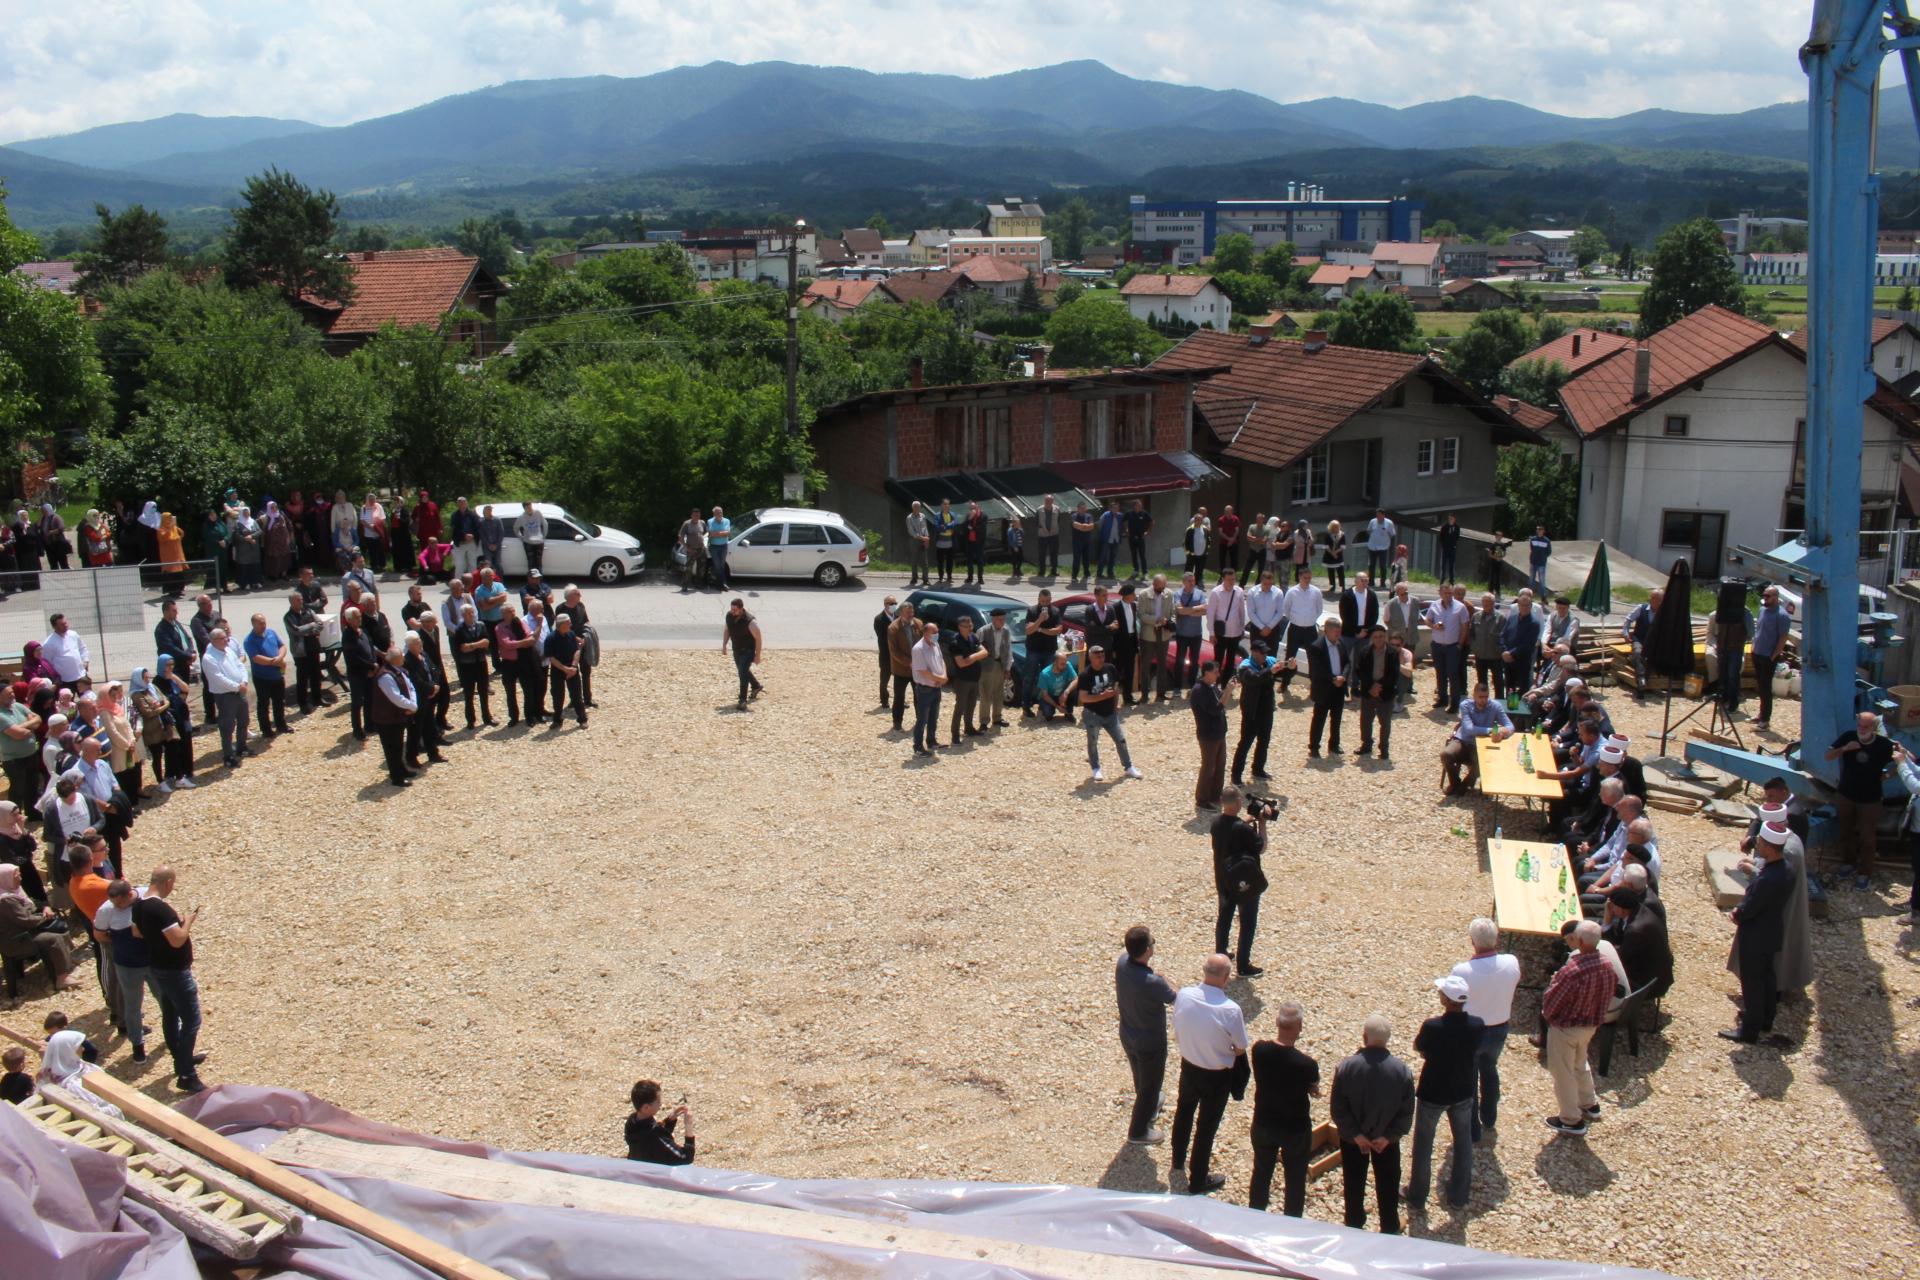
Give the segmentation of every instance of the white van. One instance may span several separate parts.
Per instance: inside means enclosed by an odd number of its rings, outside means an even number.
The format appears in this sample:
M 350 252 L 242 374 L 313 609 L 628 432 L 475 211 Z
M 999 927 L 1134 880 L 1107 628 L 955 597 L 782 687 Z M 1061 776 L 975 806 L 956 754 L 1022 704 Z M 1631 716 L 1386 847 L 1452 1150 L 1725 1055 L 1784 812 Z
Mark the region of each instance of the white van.
M 731 518 L 733 527 L 727 559 L 729 576 L 809 578 L 823 588 L 837 588 L 850 577 L 863 577 L 868 568 L 868 552 L 864 536 L 837 513 L 805 508 L 767 508 Z M 673 553 L 675 565 L 684 569 L 684 550 L 676 546 Z
M 555 504 L 534 503 L 548 523 L 541 569 L 548 580 L 590 580 L 599 585 L 615 585 L 628 576 L 644 573 L 645 557 L 638 538 L 628 533 L 584 519 Z M 522 503 L 502 502 L 490 504 L 493 515 L 501 521 L 505 532 L 497 573 L 510 577 L 524 577 L 528 568 L 525 548 L 513 528 L 525 508 Z M 483 518 L 487 510 L 484 504 L 479 513 Z

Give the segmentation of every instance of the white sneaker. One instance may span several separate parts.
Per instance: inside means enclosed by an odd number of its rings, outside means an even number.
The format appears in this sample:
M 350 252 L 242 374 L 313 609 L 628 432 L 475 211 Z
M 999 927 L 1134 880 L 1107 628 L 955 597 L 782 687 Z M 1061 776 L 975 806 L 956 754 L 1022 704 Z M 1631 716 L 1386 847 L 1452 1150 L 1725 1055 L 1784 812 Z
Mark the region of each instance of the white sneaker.
M 192 778 L 186 777 L 182 777 L 176 784 L 176 789 L 195 789 L 198 785 Z
M 1136 779 L 1142 779 L 1144 775 L 1140 769 L 1136 766 L 1130 766 L 1125 770 L 1127 778 Z
M 1094 768 L 1092 775 L 1092 780 L 1096 783 L 1100 783 L 1105 781 L 1105 776 L 1103 771 L 1098 768 Z
M 163 780 L 157 787 L 158 792 L 162 794 L 167 794 L 172 792 L 173 788 L 169 781 Z

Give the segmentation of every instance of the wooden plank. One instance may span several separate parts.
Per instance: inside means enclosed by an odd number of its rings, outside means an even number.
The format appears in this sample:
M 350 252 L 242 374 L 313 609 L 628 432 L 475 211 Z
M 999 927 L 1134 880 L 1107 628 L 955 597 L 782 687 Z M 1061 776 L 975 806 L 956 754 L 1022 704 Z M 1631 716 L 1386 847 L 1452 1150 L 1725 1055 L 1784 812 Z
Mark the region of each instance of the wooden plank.
M 1214 1269 L 1210 1261 L 1190 1264 L 1016 1242 L 906 1225 L 898 1221 L 850 1217 L 739 1202 L 702 1194 L 629 1184 L 418 1148 L 359 1143 L 305 1130 L 293 1130 L 265 1150 L 272 1159 L 342 1175 L 374 1177 L 477 1201 L 561 1208 L 638 1217 L 687 1226 L 783 1237 L 810 1243 L 962 1261 L 985 1269 L 1013 1271 L 1054 1280 L 1191 1280 Z
M 1312 1146 L 1309 1153 L 1325 1151 L 1325 1153 L 1311 1159 L 1308 1168 L 1308 1178 L 1316 1178 L 1327 1171 L 1341 1166 L 1342 1160 L 1337 1127 L 1330 1122 L 1322 1122 L 1314 1131 Z
M 1577 882 L 1566 849 L 1561 845 L 1489 839 L 1488 858 L 1494 885 L 1495 919 L 1503 931 L 1557 937 L 1563 919 L 1582 919 Z
M 510 1280 L 505 1274 L 369 1210 L 242 1147 L 103 1072 L 89 1072 L 82 1080 L 90 1092 L 113 1104 L 138 1125 L 166 1137 L 220 1167 L 297 1206 L 373 1240 L 449 1280 Z
M 1488 796 L 1510 796 L 1541 799 L 1560 799 L 1563 794 L 1562 784 L 1556 779 L 1543 779 L 1536 774 L 1539 768 L 1557 769 L 1550 740 L 1543 732 L 1508 737 L 1496 743 L 1484 737 L 1478 740 L 1477 748 L 1480 771 L 1480 788 Z M 1525 742 L 1535 768 L 1522 768 L 1519 759 L 1520 745 Z

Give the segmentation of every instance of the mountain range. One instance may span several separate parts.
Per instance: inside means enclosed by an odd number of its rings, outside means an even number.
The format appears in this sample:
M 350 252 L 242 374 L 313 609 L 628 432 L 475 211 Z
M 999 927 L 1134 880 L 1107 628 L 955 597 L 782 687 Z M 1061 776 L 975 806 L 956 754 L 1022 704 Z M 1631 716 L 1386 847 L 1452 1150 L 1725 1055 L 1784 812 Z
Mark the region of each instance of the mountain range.
M 270 118 L 175 115 L 0 146 L 0 178 L 10 185 L 13 216 L 31 226 L 88 218 L 92 200 L 191 209 L 226 200 L 245 178 L 273 164 L 341 194 L 430 193 L 534 183 L 600 181 L 697 165 L 751 165 L 868 152 L 1003 170 L 991 159 L 1015 153 L 1045 158 L 1052 185 L 1127 184 L 1166 166 L 1216 166 L 1357 149 L 1419 151 L 1566 145 L 1668 152 L 1713 152 L 1760 162 L 1805 160 L 1806 106 L 1788 103 L 1725 115 L 1648 110 L 1611 118 L 1565 117 L 1504 100 L 1466 97 L 1398 109 L 1340 97 L 1282 104 L 1256 94 L 1169 84 L 1124 76 L 1095 61 L 1078 61 L 977 79 L 776 63 L 690 65 L 632 79 L 606 76 L 514 82 L 448 97 L 405 111 L 337 127 Z M 1883 161 L 1914 164 L 1915 138 L 1902 103 L 1891 103 L 1883 115 Z

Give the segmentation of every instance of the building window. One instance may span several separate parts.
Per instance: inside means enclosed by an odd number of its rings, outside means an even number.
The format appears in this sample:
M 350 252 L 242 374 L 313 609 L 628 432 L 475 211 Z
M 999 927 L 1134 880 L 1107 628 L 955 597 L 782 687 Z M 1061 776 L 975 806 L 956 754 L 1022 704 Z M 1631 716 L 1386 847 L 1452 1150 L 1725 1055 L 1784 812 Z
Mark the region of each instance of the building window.
M 1686 437 L 1689 433 L 1689 418 L 1684 415 L 1666 415 L 1664 422 L 1664 435 L 1671 437 Z
M 978 413 L 984 447 L 981 465 L 988 470 L 1012 466 L 1012 413 L 1010 407 L 982 407 Z
M 1692 547 L 1698 538 L 1701 513 L 1688 511 L 1665 511 L 1662 520 L 1661 545 L 1665 547 Z
M 1012 445 L 1011 409 L 1007 407 L 970 407 L 951 406 L 934 409 L 934 428 L 938 466 L 943 469 L 989 469 L 1011 465 Z
M 934 410 L 934 425 L 938 466 L 944 469 L 962 468 L 969 465 L 967 457 L 967 433 L 966 410 L 961 407 L 942 407 Z
M 1457 472 L 1459 468 L 1459 447 L 1460 441 L 1458 437 L 1448 437 L 1441 440 L 1440 459 L 1441 471 L 1446 474 L 1452 474 Z
M 1293 503 L 1322 503 L 1328 500 L 1329 482 L 1329 447 L 1323 444 L 1302 458 L 1293 468 L 1292 499 Z
M 1377 481 L 1381 468 L 1383 446 L 1380 438 L 1376 437 L 1364 441 L 1363 467 L 1360 486 L 1361 498 L 1370 501 L 1376 499 Z
M 1083 458 L 1098 459 L 1112 456 L 1113 430 L 1113 402 L 1107 398 L 1083 402 Z
M 1431 438 L 1418 441 L 1416 448 L 1416 474 L 1423 477 L 1433 475 L 1435 468 L 1435 442 Z

